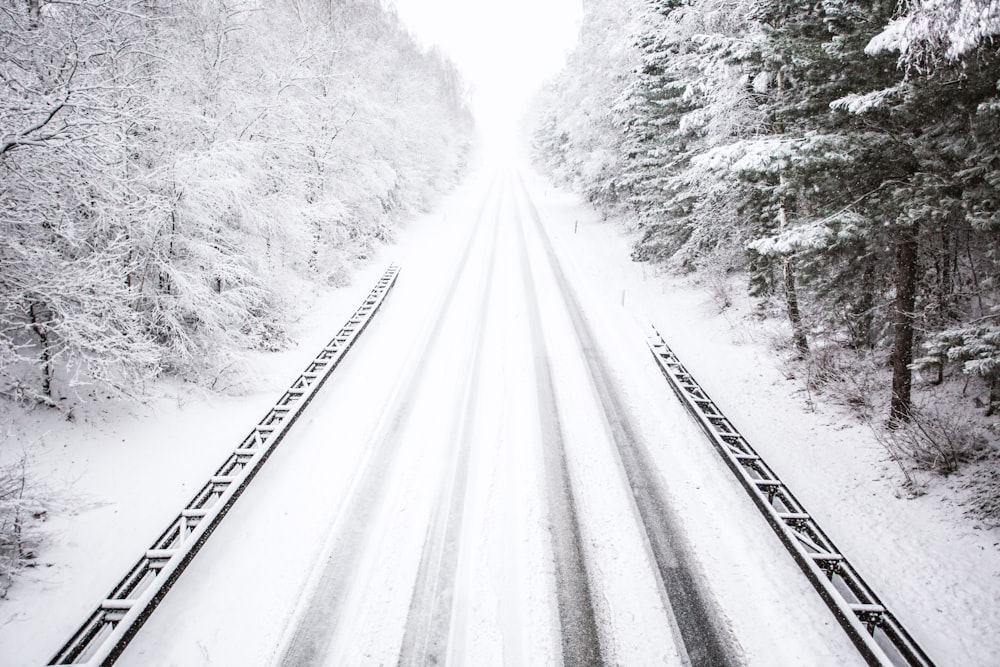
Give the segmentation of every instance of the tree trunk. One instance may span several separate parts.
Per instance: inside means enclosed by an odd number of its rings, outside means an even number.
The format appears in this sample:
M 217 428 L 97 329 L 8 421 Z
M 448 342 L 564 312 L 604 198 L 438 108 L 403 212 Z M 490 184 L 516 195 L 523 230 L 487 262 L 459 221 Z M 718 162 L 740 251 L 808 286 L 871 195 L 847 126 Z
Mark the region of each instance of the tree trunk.
M 322 244 L 322 229 L 319 221 L 313 220 L 310 225 L 312 228 L 311 233 L 312 239 L 311 248 L 308 261 L 308 267 L 313 275 L 319 275 L 320 271 L 319 264 L 320 251 Z
M 40 360 L 42 364 L 42 393 L 47 397 L 51 398 L 52 380 L 53 376 L 52 359 L 48 335 L 44 322 L 40 321 L 38 310 L 41 305 L 34 301 L 29 307 L 29 316 L 32 328 L 39 339 L 42 350 L 40 356 Z
M 952 234 L 949 229 L 942 233 L 942 267 L 939 284 L 940 294 L 940 308 L 944 317 L 949 318 L 952 316 L 951 305 L 953 293 L 952 274 L 951 274 L 953 247 Z
M 786 304 L 789 320 L 792 326 L 793 342 L 800 357 L 806 356 L 810 352 L 806 332 L 801 318 L 794 276 L 794 261 L 786 255 L 783 259 L 783 280 Z
M 807 336 L 802 321 L 800 312 L 794 272 L 794 262 L 790 255 L 782 255 L 782 265 L 783 283 L 787 313 L 792 329 L 793 342 L 799 357 L 805 357 L 809 351 Z M 787 226 L 787 216 L 785 207 L 782 202 L 779 206 L 778 215 L 780 229 L 784 231 Z M 780 180 L 783 186 L 785 181 L 783 175 Z
M 952 306 L 953 300 L 952 257 L 954 244 L 951 231 L 946 229 L 941 232 L 941 247 L 935 257 L 936 281 L 934 294 L 936 310 L 936 319 L 934 324 L 940 327 L 948 324 L 953 318 L 955 314 Z
M 892 425 L 910 418 L 912 407 L 911 397 L 912 373 L 910 366 L 913 360 L 914 326 L 916 293 L 918 274 L 917 268 L 918 252 L 917 229 L 913 226 L 903 230 L 896 251 L 896 301 L 894 311 L 894 343 L 891 360 L 893 373 L 892 380 L 892 393 L 889 423 Z
M 865 261 L 862 275 L 860 296 L 854 307 L 849 319 L 849 325 L 851 329 L 851 345 L 855 350 L 870 349 L 874 346 L 873 334 L 874 326 L 876 259 L 874 253 L 869 253 Z
M 40 25 L 40 10 L 41 0 L 27 0 L 27 4 L 29 23 L 29 29 L 37 29 Z
M 989 403 L 985 416 L 987 417 L 994 416 L 1000 406 L 1000 379 L 995 375 L 989 378 Z

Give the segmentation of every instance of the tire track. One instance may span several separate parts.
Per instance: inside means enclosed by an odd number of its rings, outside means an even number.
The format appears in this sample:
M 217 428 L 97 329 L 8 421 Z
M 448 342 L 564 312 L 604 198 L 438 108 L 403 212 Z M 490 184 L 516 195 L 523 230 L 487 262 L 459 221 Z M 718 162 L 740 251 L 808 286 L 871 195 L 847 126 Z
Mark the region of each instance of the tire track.
M 574 292 L 562 269 L 551 242 L 542 226 L 539 214 L 519 174 L 517 180 L 520 196 L 543 247 L 571 321 L 613 438 L 620 461 L 630 485 L 636 511 L 650 545 L 661 581 L 665 607 L 673 612 L 682 643 L 692 665 L 696 667 L 728 667 L 740 664 L 738 645 L 722 622 L 722 616 L 710 595 L 699 583 L 695 575 L 697 562 L 687 546 L 678 520 L 670 509 L 665 492 L 647 448 L 635 431 L 627 416 L 628 412 Z
M 552 374 L 541 324 L 542 318 L 540 308 L 534 289 L 534 277 L 531 269 L 523 223 L 515 205 L 513 213 L 517 224 L 518 257 L 528 311 L 527 318 L 533 343 L 537 398 L 542 432 L 543 457 L 548 490 L 550 532 L 555 563 L 557 601 L 561 634 L 563 664 L 575 666 L 603 665 L 603 661 L 587 566 L 584 555 L 575 499 L 568 468 L 565 446 L 557 408 Z
M 431 356 L 427 351 L 438 338 L 465 272 L 469 269 L 474 247 L 483 235 L 485 213 L 491 200 L 498 197 L 495 180 L 491 185 L 476 216 L 476 221 L 463 250 L 433 324 L 427 329 L 414 349 L 421 356 L 414 367 L 400 379 L 370 440 L 368 459 L 361 465 L 348 493 L 345 505 L 338 513 L 324 548 L 318 578 L 307 591 L 307 601 L 292 619 L 292 629 L 281 651 L 278 663 L 286 667 L 304 667 L 322 665 L 344 609 L 343 604 L 364 549 L 366 533 L 385 496 L 385 478 L 402 445 L 398 432 L 413 410 L 412 396 L 425 372 Z M 498 227 L 495 223 L 492 236 L 495 240 Z
M 484 360 L 482 354 L 487 329 L 486 325 L 492 299 L 501 208 L 498 201 L 483 295 L 474 319 L 475 327 L 471 361 L 462 380 L 462 403 L 457 413 L 461 415 L 452 440 L 451 464 L 446 484 L 437 499 L 434 517 L 429 525 L 408 614 L 403 642 L 398 662 L 399 667 L 440 664 L 445 663 L 458 559 L 459 543 L 467 495 L 472 435 L 476 411 L 479 380 Z

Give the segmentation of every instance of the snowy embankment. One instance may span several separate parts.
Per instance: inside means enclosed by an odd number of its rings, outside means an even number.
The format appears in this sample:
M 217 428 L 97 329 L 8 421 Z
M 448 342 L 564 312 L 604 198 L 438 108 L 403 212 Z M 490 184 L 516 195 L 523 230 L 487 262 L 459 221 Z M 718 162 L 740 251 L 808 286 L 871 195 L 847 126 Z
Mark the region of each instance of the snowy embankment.
M 239 396 L 217 394 L 186 383 L 160 381 L 152 389 L 144 405 L 90 403 L 78 407 L 72 423 L 58 412 L 40 409 L 5 420 L 8 431 L 20 440 L 20 450 L 5 449 L 4 456 L 25 454 L 31 482 L 43 492 L 49 509 L 35 566 L 21 571 L 0 607 L 0 665 L 44 664 L 64 641 L 188 501 L 356 307 L 382 267 L 373 264 L 360 271 L 351 286 L 302 297 L 311 304 L 298 325 L 295 343 L 280 353 L 254 353 L 248 362 L 254 373 L 251 393 Z
M 72 424 L 40 412 L 19 427 L 38 436 L 25 443 L 33 463 L 65 506 L 47 521 L 49 539 L 34 568 L 21 577 L 0 606 L 0 665 L 31 665 L 45 662 L 348 316 L 390 259 L 402 265 L 401 281 L 371 328 L 285 442 L 123 657 L 123 664 L 257 664 L 277 657 L 296 619 L 310 613 L 299 593 L 320 588 L 323 560 L 359 561 L 343 627 L 337 630 L 343 650 L 385 653 L 377 632 L 397 633 L 412 584 L 401 567 L 383 581 L 379 570 L 424 540 L 422 520 L 436 501 L 418 482 L 435 478 L 453 455 L 429 439 L 392 451 L 400 434 L 469 429 L 477 442 L 502 433 L 515 447 L 471 453 L 463 551 L 457 554 L 458 582 L 470 596 L 456 601 L 457 634 L 469 643 L 451 646 L 452 656 L 500 655 L 511 646 L 537 658 L 558 649 L 545 624 L 551 621 L 542 509 L 530 491 L 541 483 L 528 419 L 509 421 L 510 410 L 534 411 L 528 394 L 512 390 L 531 377 L 526 366 L 498 367 L 501 352 L 527 361 L 532 349 L 514 318 L 497 309 L 472 322 L 485 264 L 470 261 L 469 279 L 451 287 L 460 307 L 446 317 L 450 271 L 477 216 L 493 225 L 524 212 L 523 196 L 489 208 L 488 180 L 480 173 L 436 212 L 416 221 L 347 287 L 319 297 L 300 325 L 294 350 L 256 358 L 260 391 L 238 400 L 163 385 L 149 407 L 117 412 L 94 407 Z M 705 294 L 627 260 L 629 241 L 576 197 L 531 180 L 527 187 L 634 421 L 645 438 L 675 514 L 749 665 L 842 665 L 856 659 L 847 640 L 709 445 L 675 402 L 644 345 L 645 325 L 653 323 L 722 408 L 785 481 L 926 650 L 941 665 L 1000 664 L 1000 643 L 990 629 L 1000 627 L 999 532 L 974 530 L 941 498 L 900 499 L 886 456 L 869 432 L 835 409 L 807 406 L 752 328 L 715 314 Z M 658 604 L 649 589 L 634 590 L 633 610 L 615 596 L 641 580 L 622 578 L 649 566 L 622 567 L 645 554 L 624 538 L 636 528 L 628 511 L 605 513 L 624 488 L 596 454 L 575 462 L 574 482 L 591 479 L 590 492 L 578 493 L 590 558 L 599 564 L 597 609 L 616 632 L 610 655 L 625 659 L 662 650 L 642 643 L 663 632 Z M 546 338 L 558 386 L 586 384 L 570 325 L 545 317 Z M 524 312 L 512 267 L 500 265 L 494 287 L 496 306 Z M 595 410 L 573 405 L 575 418 L 562 426 L 602 452 Z M 367 485 L 382 495 L 371 523 L 347 515 Z M 361 526 L 355 554 L 339 555 L 333 543 L 352 522 Z M 498 225 L 499 258 L 517 256 L 513 231 Z M 507 587 L 514 589 L 515 605 L 488 602 Z M 548 306 L 559 303 L 551 281 L 537 296 Z M 474 372 L 485 391 L 461 398 Z M 437 410 L 476 420 L 437 423 Z M 527 252 L 537 268 L 546 266 L 537 245 Z M 436 341 L 430 332 L 441 317 L 447 337 Z M 524 561 L 507 557 L 512 539 Z M 493 619 L 509 634 L 494 634 Z M 466 357 L 484 365 L 471 371 Z

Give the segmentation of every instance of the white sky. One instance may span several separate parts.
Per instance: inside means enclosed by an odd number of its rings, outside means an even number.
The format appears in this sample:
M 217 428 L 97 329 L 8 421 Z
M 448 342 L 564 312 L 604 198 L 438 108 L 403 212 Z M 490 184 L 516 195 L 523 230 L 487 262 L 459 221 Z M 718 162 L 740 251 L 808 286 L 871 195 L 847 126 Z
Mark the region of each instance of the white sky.
M 436 44 L 453 59 L 473 87 L 474 109 L 481 126 L 488 130 L 509 127 L 516 121 L 533 91 L 561 67 L 566 53 L 576 41 L 582 11 L 581 0 L 394 0 L 400 18 L 417 37 L 428 44 Z

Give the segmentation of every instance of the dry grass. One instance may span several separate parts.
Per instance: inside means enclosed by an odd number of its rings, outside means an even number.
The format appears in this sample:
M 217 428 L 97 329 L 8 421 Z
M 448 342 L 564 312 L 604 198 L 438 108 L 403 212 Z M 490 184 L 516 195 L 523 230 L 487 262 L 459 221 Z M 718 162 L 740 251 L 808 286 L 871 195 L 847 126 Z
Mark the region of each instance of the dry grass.
M 885 380 L 881 375 L 876 361 L 869 355 L 860 355 L 856 352 L 833 345 L 814 345 L 814 349 L 804 363 L 807 389 L 811 392 L 820 393 L 828 397 L 834 402 L 849 408 L 863 418 L 870 419 L 879 408 Z
M 965 464 L 982 460 L 988 456 L 991 450 L 988 439 L 983 430 L 959 415 L 926 408 L 914 411 L 910 420 L 886 431 L 885 441 L 888 447 L 914 463 L 916 468 L 946 476 L 958 471 Z
M 972 512 L 982 519 L 995 522 L 1000 515 L 1000 457 L 994 440 L 986 429 L 960 412 L 948 409 L 946 405 L 932 405 L 914 410 L 910 420 L 902 423 L 877 425 L 869 422 L 875 436 L 901 471 L 907 487 L 912 494 L 921 495 L 932 477 L 945 477 L 958 473 L 970 473 L 967 481 L 961 485 L 966 488 L 960 495 L 968 497 L 962 504 L 973 506 Z

